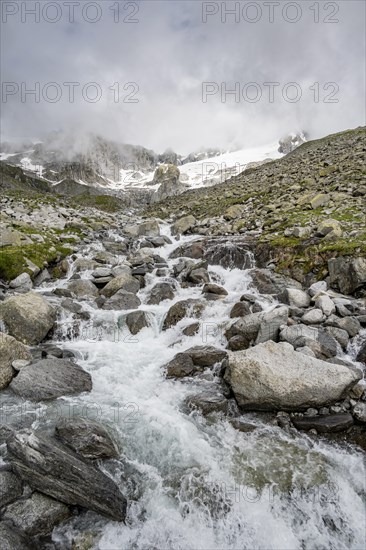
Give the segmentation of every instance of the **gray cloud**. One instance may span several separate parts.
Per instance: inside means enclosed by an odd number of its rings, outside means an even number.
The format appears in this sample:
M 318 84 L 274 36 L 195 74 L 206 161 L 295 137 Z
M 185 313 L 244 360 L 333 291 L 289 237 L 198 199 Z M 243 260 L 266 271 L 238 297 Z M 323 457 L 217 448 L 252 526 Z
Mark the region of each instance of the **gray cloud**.
M 302 128 L 315 137 L 365 123 L 365 3 L 356 1 L 318 2 L 320 23 L 314 23 L 313 2 L 297 2 L 303 14 L 297 23 L 286 22 L 281 12 L 286 4 L 288 17 L 294 17 L 294 3 L 281 1 L 276 7 L 274 22 L 270 24 L 268 2 L 225 2 L 226 8 L 233 8 L 238 3 L 252 18 L 256 7 L 263 11 L 259 22 L 249 24 L 241 15 L 239 23 L 230 15 L 224 24 L 220 13 L 207 17 L 207 23 L 202 23 L 202 3 L 198 1 L 167 1 L 120 2 L 122 19 L 132 12 L 134 3 L 138 8 L 138 23 L 114 22 L 111 7 L 117 3 L 107 0 L 98 3 L 102 16 L 95 24 L 82 20 L 81 9 L 91 2 L 82 1 L 75 8 L 75 23 L 68 22 L 68 8 L 62 0 L 58 2 L 63 17 L 55 24 L 42 20 L 36 24 L 30 15 L 23 24 L 18 1 L 19 12 L 2 22 L 2 82 L 25 83 L 29 89 L 38 81 L 41 87 L 50 82 L 57 82 L 62 92 L 60 101 L 53 103 L 41 97 L 39 104 L 29 95 L 23 103 L 20 93 L 2 99 L 2 135 L 4 139 L 41 137 L 55 129 L 66 129 L 82 141 L 87 132 L 99 133 L 111 139 L 143 145 L 161 151 L 169 147 L 184 153 L 204 146 L 240 147 L 273 141 L 286 132 Z M 202 86 L 203 82 L 215 82 L 232 90 L 238 82 L 242 93 L 245 83 L 256 82 L 262 91 L 262 97 L 256 104 L 245 101 L 242 94 L 237 102 L 232 94 L 223 102 L 219 92 L 202 102 Z M 302 93 L 300 101 L 291 103 L 283 98 L 281 90 L 288 82 L 296 82 Z M 84 85 L 95 81 L 103 94 L 97 103 L 88 102 L 81 92 Z M 322 89 L 327 82 L 334 82 L 340 89 L 334 96 L 338 103 L 323 102 L 335 88 Z M 66 82 L 80 82 L 75 89 L 75 103 L 70 103 Z M 267 82 L 279 82 L 281 86 L 275 88 L 274 102 L 269 102 Z M 332 6 L 339 7 L 336 24 L 323 22 L 325 17 L 331 17 Z M 108 88 L 119 82 L 120 101 L 116 103 L 113 91 Z M 314 101 L 315 88 L 309 88 L 319 82 L 319 103 Z M 125 102 L 138 85 L 131 99 L 138 99 L 137 103 Z M 57 90 L 48 87 L 49 98 Z M 137 83 L 124 90 L 123 86 L 130 82 Z M 28 1 L 27 8 L 33 7 L 37 3 Z M 48 13 L 52 18 L 54 13 L 51 6 Z M 93 7 L 87 13 L 93 16 Z M 90 96 L 95 90 L 89 87 Z

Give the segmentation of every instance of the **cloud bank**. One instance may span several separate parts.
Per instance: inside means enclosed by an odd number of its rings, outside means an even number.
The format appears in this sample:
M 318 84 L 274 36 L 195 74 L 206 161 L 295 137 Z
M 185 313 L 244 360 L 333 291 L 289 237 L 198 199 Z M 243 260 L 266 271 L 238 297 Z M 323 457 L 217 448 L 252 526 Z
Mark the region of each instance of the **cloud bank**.
M 90 131 L 117 141 L 143 145 L 160 152 L 170 147 L 183 154 L 204 147 L 236 148 L 268 143 L 293 130 L 304 129 L 314 138 L 344 129 L 365 124 L 365 3 L 357 1 L 323 2 L 245 2 L 155 1 L 115 2 L 107 0 L 98 2 L 2 2 L 1 74 L 2 78 L 1 139 L 32 138 L 42 139 L 51 130 L 66 130 L 81 142 Z

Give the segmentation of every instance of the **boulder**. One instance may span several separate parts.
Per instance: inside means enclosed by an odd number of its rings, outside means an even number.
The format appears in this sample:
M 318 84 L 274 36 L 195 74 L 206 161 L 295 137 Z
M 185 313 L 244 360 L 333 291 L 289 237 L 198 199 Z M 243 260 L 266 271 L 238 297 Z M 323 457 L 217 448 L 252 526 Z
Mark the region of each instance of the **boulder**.
M 92 387 L 92 382 L 90 374 L 85 371 L 78 365 L 70 361 L 64 359 L 48 358 L 39 361 L 21 369 L 17 377 L 11 382 L 10 387 L 14 392 L 21 397 L 35 401 L 55 399 L 60 396 L 78 394 L 85 391 L 91 391 Z
M 78 454 L 87 459 L 97 459 L 118 458 L 118 447 L 105 427 L 98 422 L 86 418 L 80 417 L 69 420 L 65 419 L 56 425 L 55 431 L 57 436 L 64 444 L 72 449 Z
M 134 294 L 121 289 L 116 292 L 116 293 L 103 303 L 102 308 L 106 310 L 127 310 L 134 309 L 138 308 L 141 304 L 140 299 Z
M 310 304 L 310 296 L 305 292 L 299 289 L 291 288 L 286 288 L 282 296 L 281 297 L 285 303 L 293 307 L 302 308 L 307 308 Z
M 225 288 L 219 285 L 212 283 L 207 283 L 206 285 L 205 283 L 202 292 L 204 294 L 213 294 L 222 297 L 228 295 L 228 293 Z
M 258 313 L 253 313 L 239 319 L 229 326 L 225 333 L 225 337 L 229 340 L 235 336 L 241 336 L 246 342 L 248 347 L 250 343 L 256 340 L 261 324 L 262 315 L 259 311 Z
M 159 302 L 166 300 L 170 300 L 174 298 L 174 288 L 172 284 L 164 282 L 158 283 L 151 289 L 147 304 L 152 305 L 156 305 L 161 303 Z
M 7 440 L 8 455 L 15 472 L 30 485 L 33 489 L 68 505 L 77 505 L 94 511 L 117 521 L 124 521 L 126 513 L 127 502 L 112 479 L 103 473 L 92 464 L 80 458 L 72 451 L 54 439 L 38 434 L 28 429 L 15 434 Z
M 319 281 L 314 283 L 309 287 L 308 291 L 310 296 L 313 297 L 316 295 L 320 292 L 326 292 L 327 288 L 327 284 L 326 281 Z
M 140 289 L 140 285 L 137 279 L 126 273 L 118 276 L 113 279 L 99 292 L 103 295 L 108 298 L 112 297 L 115 293 L 122 289 L 127 292 L 136 294 Z
M 134 237 L 148 236 L 152 237 L 156 237 L 160 236 L 160 229 L 158 221 L 154 219 L 152 220 L 147 220 L 137 225 L 128 225 L 123 228 L 124 233 L 129 236 Z
M 305 409 L 312 406 L 319 407 L 335 402 L 342 398 L 362 376 L 359 370 L 325 362 L 295 351 L 289 343 L 276 343 L 269 341 L 246 350 L 233 353 L 229 353 L 229 366 L 225 374 L 225 378 L 231 387 L 239 406 L 249 410 L 292 410 Z
M 184 353 L 190 357 L 195 365 L 202 367 L 209 367 L 214 365 L 224 360 L 228 355 L 226 350 L 219 349 L 213 346 L 205 345 L 203 346 L 195 346 L 187 349 Z
M 27 538 L 16 530 L 13 524 L 2 521 L 0 523 L 0 530 L 1 550 L 33 550 L 28 543 Z
M 334 327 L 326 327 L 326 332 L 332 336 L 339 343 L 343 349 L 346 349 L 348 345 L 349 341 L 349 336 L 348 334 L 345 330 Z
M 202 268 L 192 269 L 187 276 L 187 281 L 195 285 L 199 285 L 207 283 L 209 283 L 210 279 L 209 273 L 208 273 L 207 269 L 200 267 Z
M 10 288 L 16 289 L 17 291 L 20 287 L 23 291 L 29 291 L 32 289 L 33 285 L 30 275 L 27 273 L 22 273 L 14 279 L 9 283 Z
M 144 328 L 149 326 L 148 317 L 145 311 L 137 310 L 127 314 L 125 318 L 125 321 L 132 335 L 136 335 Z
M 351 294 L 361 288 L 366 286 L 366 258 L 362 257 L 350 258 L 352 257 L 344 257 L 340 256 L 340 257 L 330 259 L 328 262 L 328 267 L 330 282 L 330 286 L 340 290 L 344 294 Z
M 18 360 L 25 360 L 29 361 L 32 357 L 30 352 L 26 346 L 11 336 L 0 332 L 0 390 L 8 386 L 12 379 L 13 379 L 14 373 L 12 366 L 13 361 Z
M 185 336 L 192 336 L 196 335 L 199 332 L 200 328 L 200 324 L 199 322 L 195 322 L 190 324 L 183 329 L 182 332 Z
M 308 430 L 315 429 L 319 433 L 338 432 L 346 430 L 353 425 L 353 417 L 348 413 L 343 414 L 338 414 L 319 416 L 293 417 L 292 422 L 297 429 L 308 431 Z
M 229 409 L 229 401 L 223 394 L 220 390 L 211 389 L 213 390 L 206 390 L 194 395 L 189 396 L 185 401 L 185 405 L 191 410 L 197 409 L 205 416 L 211 413 L 220 412 L 227 413 Z
M 77 299 L 85 299 L 96 298 L 99 294 L 98 288 L 94 284 L 92 281 L 84 279 L 78 279 L 72 281 L 68 283 L 67 287 Z
M 323 313 L 327 316 L 331 316 L 330 315 L 335 313 L 336 309 L 336 307 L 334 303 L 328 295 L 324 294 L 323 295 L 319 295 L 315 300 L 315 304 L 316 308 L 321 309 Z
M 356 361 L 360 362 L 366 365 L 366 340 L 361 346 L 361 347 L 356 357 Z
M 343 232 L 339 221 L 332 219 L 329 219 L 321 221 L 317 228 L 317 233 L 321 236 L 327 236 L 342 237 Z
M 0 471 L 0 509 L 5 506 L 21 497 L 22 493 L 22 483 L 20 479 L 13 473 L 9 471 Z
M 53 327 L 56 317 L 56 310 L 40 295 L 30 291 L 29 293 L 13 296 L 0 303 L 0 318 L 4 323 L 9 334 L 21 342 L 32 345 L 37 344 L 42 341 Z
M 366 423 L 366 403 L 364 402 L 359 402 L 354 406 L 353 411 L 353 415 L 359 422 Z
M 317 324 L 321 323 L 324 319 L 324 315 L 322 310 L 320 309 L 315 308 L 307 311 L 305 313 L 301 318 L 302 323 L 304 323 L 308 325 Z
M 356 317 L 348 317 L 340 318 L 335 315 L 331 315 L 325 322 L 325 326 L 330 326 L 341 329 L 346 330 L 350 337 L 352 338 L 359 333 L 361 329 L 361 325 Z
M 245 317 L 245 316 L 250 314 L 251 310 L 250 303 L 243 301 L 236 303 L 232 308 L 230 312 L 230 318 Z
M 190 215 L 183 217 L 176 221 L 172 226 L 172 233 L 175 235 L 180 234 L 184 234 L 186 233 L 196 225 L 196 220 L 193 215 Z
M 181 245 L 172 252 L 169 257 L 173 259 L 184 257 L 195 259 L 199 259 L 203 258 L 204 253 L 204 249 L 201 242 L 194 242 L 192 243 L 186 243 Z
M 232 269 L 236 268 L 241 269 L 249 269 L 253 267 L 253 256 L 252 251 L 245 247 L 245 243 L 228 240 L 223 241 L 217 241 L 207 248 L 204 257 L 210 265 L 218 265 L 223 267 L 226 269 Z
M 186 317 L 199 317 L 204 309 L 204 304 L 198 299 L 188 299 L 177 302 L 169 308 L 169 309 L 163 323 L 163 330 L 166 330 L 170 328 Z
M 34 492 L 30 498 L 18 501 L 8 506 L 4 514 L 4 519 L 10 522 L 22 533 L 28 537 L 44 535 L 50 534 L 55 526 L 65 520 L 70 516 L 70 510 L 66 505 L 40 493 Z
M 287 288 L 302 289 L 301 284 L 290 278 L 276 273 L 268 269 L 260 269 L 256 268 L 251 270 L 250 274 L 252 281 L 251 287 L 257 289 L 260 294 L 277 295 L 281 295 L 285 290 Z
M 166 373 L 167 378 L 182 378 L 187 376 L 191 376 L 197 372 L 201 370 L 194 364 L 192 358 L 186 353 L 178 353 L 169 363 L 165 365 Z
M 270 311 L 261 314 L 260 321 L 261 321 L 259 331 L 255 343 L 257 344 L 265 342 L 271 340 L 278 341 L 280 329 L 281 325 L 286 325 L 287 323 L 289 312 L 288 308 L 285 306 L 279 306 Z

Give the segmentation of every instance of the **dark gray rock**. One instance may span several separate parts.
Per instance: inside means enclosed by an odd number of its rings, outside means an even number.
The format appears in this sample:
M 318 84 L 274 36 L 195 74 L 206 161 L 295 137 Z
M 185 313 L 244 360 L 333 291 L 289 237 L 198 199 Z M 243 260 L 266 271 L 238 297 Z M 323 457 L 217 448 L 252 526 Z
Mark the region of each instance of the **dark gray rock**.
M 197 322 L 189 325 L 182 330 L 182 333 L 186 336 L 192 336 L 196 335 L 199 332 L 200 328 L 200 324 L 201 323 Z
M 194 269 L 189 273 L 186 280 L 194 285 L 198 285 L 202 284 L 209 283 L 210 279 L 209 273 L 208 273 L 207 269 L 205 269 L 201 267 L 202 268 Z
M 203 367 L 210 367 L 224 360 L 228 355 L 227 351 L 220 349 L 216 348 L 213 346 L 205 345 L 207 346 L 195 346 L 183 352 L 188 355 L 192 360 L 194 364 Z
M 35 433 L 30 430 L 24 430 L 23 432 L 19 432 L 7 440 L 8 455 L 14 471 L 34 489 L 68 505 L 78 505 L 94 511 L 117 521 L 124 521 L 126 513 L 127 502 L 114 481 L 91 464 L 82 459 L 66 447 L 52 438 L 48 438 Z
M 96 298 L 99 294 L 98 288 L 90 280 L 82 279 L 77 279 L 79 280 L 74 280 L 68 283 L 68 288 L 76 298 L 81 299 L 89 299 Z
M 68 420 L 65 419 L 56 426 L 55 431 L 57 436 L 62 442 L 84 458 L 93 459 L 118 458 L 118 447 L 106 428 L 98 422 L 81 417 Z
M 33 493 L 31 497 L 27 499 L 18 501 L 8 506 L 4 514 L 4 519 L 10 522 L 22 533 L 28 537 L 44 535 L 50 534 L 55 526 L 65 520 L 70 516 L 70 510 L 66 505 L 40 493 Z
M 175 325 L 180 321 L 186 317 L 199 317 L 201 314 L 205 306 L 200 300 L 196 299 L 189 299 L 180 301 L 171 306 L 171 307 L 168 311 L 163 323 L 163 330 L 166 330 Z
M 292 422 L 297 429 L 306 430 L 315 429 L 318 433 L 337 432 L 342 431 L 347 429 L 353 425 L 353 417 L 348 413 L 343 414 L 339 414 L 308 417 L 293 417 Z
M 361 347 L 357 355 L 356 360 L 366 365 L 366 340 L 361 346 Z
M 22 483 L 20 479 L 13 473 L 9 471 L 0 471 L 0 508 L 10 503 L 19 498 L 22 494 Z
M 212 294 L 217 295 L 222 297 L 228 295 L 228 293 L 225 288 L 219 285 L 212 283 L 208 283 L 204 285 L 202 292 L 204 294 Z
M 250 314 L 251 310 L 250 303 L 249 303 L 245 301 L 241 301 L 241 302 L 236 303 L 233 307 L 230 312 L 230 318 L 243 317 Z
M 18 532 L 12 524 L 1 520 L 0 525 L 0 532 L 1 550 L 34 550 L 34 546 L 31 546 L 28 542 L 25 536 Z
M 134 294 L 121 289 L 121 290 L 117 291 L 114 295 L 105 301 L 102 306 L 102 309 L 109 310 L 127 310 L 134 309 L 138 308 L 141 304 L 140 299 Z
M 139 333 L 142 329 L 149 326 L 148 318 L 147 313 L 143 311 L 138 310 L 127 314 L 125 320 L 128 327 L 131 333 L 131 334 L 135 335 Z
M 197 409 L 205 416 L 211 413 L 216 412 L 223 412 L 225 415 L 229 409 L 229 403 L 228 399 L 224 396 L 222 392 L 218 390 L 213 389 L 204 391 L 195 395 L 189 396 L 185 401 L 186 406 L 191 410 Z
M 196 365 L 194 365 L 193 361 L 190 356 L 185 353 L 179 353 L 165 366 L 167 378 L 182 378 L 187 376 L 191 376 L 197 372 L 203 369 L 198 369 Z
M 78 365 L 68 360 L 67 359 L 49 359 L 41 360 L 26 367 L 22 368 L 18 375 L 10 384 L 10 388 L 19 396 L 36 401 L 53 399 L 62 396 L 76 394 L 86 391 L 91 391 L 92 387 L 92 382 L 90 374 L 85 371 Z
M 147 304 L 152 305 L 156 305 L 165 300 L 170 300 L 174 298 L 174 287 L 170 283 L 162 282 L 163 283 L 158 283 L 151 289 Z

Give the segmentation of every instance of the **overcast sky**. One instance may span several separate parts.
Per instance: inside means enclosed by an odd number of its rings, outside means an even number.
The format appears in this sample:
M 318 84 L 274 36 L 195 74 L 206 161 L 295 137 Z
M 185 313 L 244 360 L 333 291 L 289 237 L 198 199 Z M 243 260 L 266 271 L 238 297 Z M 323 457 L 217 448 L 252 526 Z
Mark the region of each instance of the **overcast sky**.
M 1 74 L 3 83 L 2 96 L 2 139 L 27 138 L 43 138 L 49 131 L 62 129 L 74 134 L 82 144 L 86 133 L 93 132 L 118 141 L 144 145 L 160 153 L 169 147 L 183 154 L 204 147 L 234 148 L 270 143 L 290 131 L 304 129 L 313 137 L 365 124 L 365 3 L 361 1 L 319 2 L 310 1 L 288 2 L 245 2 L 155 1 L 120 2 L 120 13 L 115 2 L 61 2 L 40 1 L 40 21 L 35 23 L 35 16 L 22 10 L 22 5 L 33 10 L 38 2 L 2 2 Z M 39 97 L 21 94 L 35 87 L 37 82 L 40 88 Z M 225 12 L 225 8 L 238 10 L 235 16 Z M 237 93 L 225 95 L 225 88 Z M 210 92 L 203 100 L 203 88 Z M 74 102 L 69 101 L 74 87 Z M 92 102 L 97 93 L 99 101 Z

